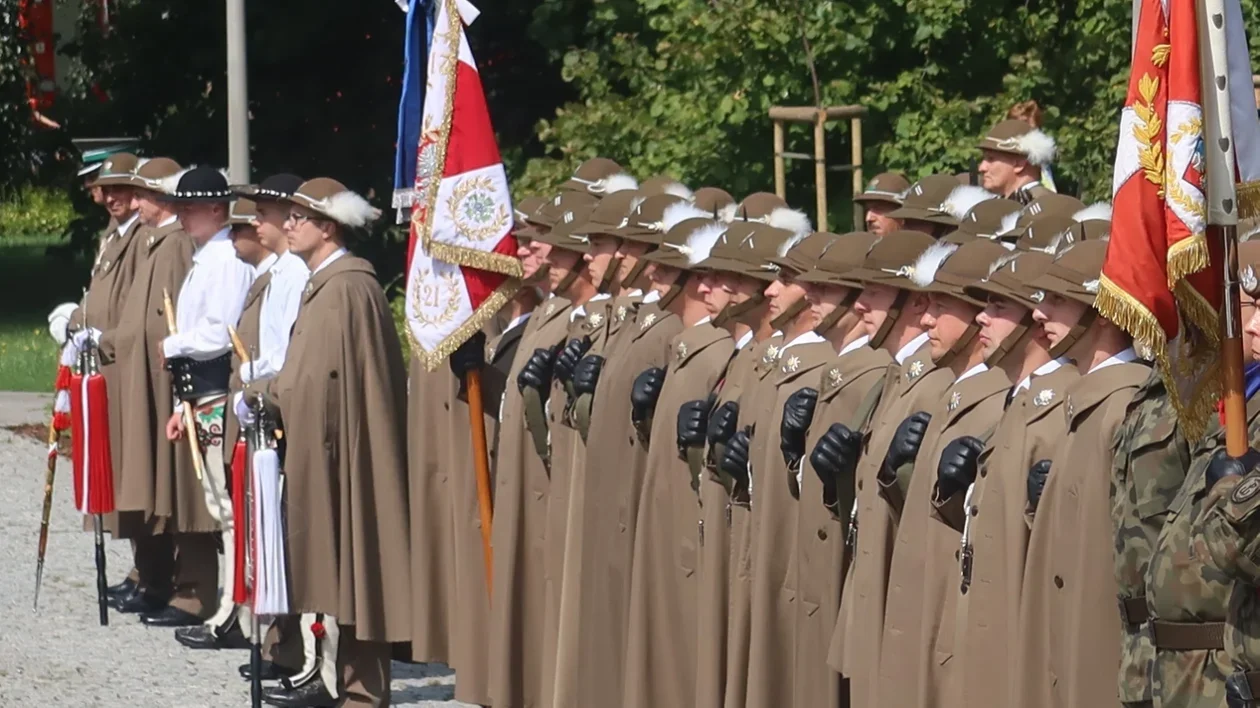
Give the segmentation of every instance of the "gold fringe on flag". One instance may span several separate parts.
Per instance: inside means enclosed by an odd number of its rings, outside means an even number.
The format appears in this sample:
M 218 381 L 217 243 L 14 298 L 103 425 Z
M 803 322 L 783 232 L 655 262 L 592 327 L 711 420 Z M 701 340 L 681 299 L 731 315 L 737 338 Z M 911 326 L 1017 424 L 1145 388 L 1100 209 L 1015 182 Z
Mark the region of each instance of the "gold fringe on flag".
M 1168 251 L 1166 268 L 1168 288 L 1174 291 L 1184 278 L 1207 268 L 1210 264 L 1210 254 L 1205 234 L 1197 233 L 1172 245 Z
M 1260 217 L 1260 182 L 1249 182 L 1236 184 L 1236 195 L 1238 210 L 1239 219 L 1252 219 Z
M 409 324 L 405 328 L 413 354 L 429 373 L 435 371 L 465 342 L 476 332 L 483 328 L 515 295 L 521 287 L 521 281 L 510 277 L 486 299 L 471 317 L 439 344 L 434 351 L 426 351 L 416 338 Z

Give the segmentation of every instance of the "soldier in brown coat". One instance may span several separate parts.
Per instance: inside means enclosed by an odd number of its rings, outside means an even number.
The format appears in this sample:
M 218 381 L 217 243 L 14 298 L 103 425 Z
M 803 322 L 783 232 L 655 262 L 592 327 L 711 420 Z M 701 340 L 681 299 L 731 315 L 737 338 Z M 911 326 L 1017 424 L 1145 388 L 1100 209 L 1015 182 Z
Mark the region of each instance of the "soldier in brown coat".
M 863 433 L 866 440 L 856 474 L 856 514 L 849 527 L 856 528 L 856 545 L 829 651 L 828 664 L 849 678 L 851 700 L 854 705 L 872 705 L 879 671 L 879 644 L 883 634 L 885 599 L 893 540 L 901 510 L 892 508 L 879 492 L 876 476 L 888 457 L 899 427 L 909 416 L 934 404 L 954 378 L 950 370 L 934 366 L 927 334 L 921 322 L 929 298 L 902 288 L 896 280 L 885 282 L 896 273 L 905 273 L 934 241 L 923 233 L 902 231 L 887 235 L 872 248 L 861 268 L 849 272 L 847 278 L 864 286 L 855 306 L 871 336 L 870 346 L 885 349 L 893 356 L 875 414 Z M 897 459 L 889 460 L 893 467 L 909 466 L 918 450 L 899 445 Z
M 954 663 L 958 691 L 947 694 L 942 702 L 947 705 L 1011 705 L 1014 676 L 1014 651 L 1022 580 L 1029 530 L 1025 517 L 1027 468 L 1050 455 L 1067 431 L 1061 409 L 1066 390 L 1080 375 L 1065 358 L 1053 358 L 1045 332 L 1032 319 L 1032 310 L 1045 294 L 1028 286 L 1050 266 L 1051 256 L 1026 252 L 995 268 L 987 278 L 966 289 L 978 299 L 988 299 L 979 336 L 986 341 L 986 355 L 1018 382 L 1005 401 L 1005 413 L 981 455 L 981 467 L 970 491 L 969 518 L 964 527 L 963 549 L 967 562 L 959 561 L 957 580 L 951 587 L 955 614 Z
M 834 708 L 847 704 L 848 688 L 827 664 L 828 649 L 837 618 L 843 584 L 851 559 L 846 537 L 854 499 L 854 477 L 861 432 L 873 411 L 892 357 L 883 349 L 872 349 L 866 327 L 852 306 L 861 290 L 857 282 L 845 280 L 846 273 L 862 264 L 875 240 L 873 233 L 857 232 L 841 236 L 820 261 L 816 269 L 799 277 L 806 286 L 806 296 L 821 321 L 816 331 L 827 339 L 838 356 L 825 368 L 815 385 L 819 397 L 803 449 L 808 452 L 800 470 L 795 548 L 795 611 L 793 696 L 795 704 Z
M 1120 626 L 1116 603 L 1109 472 L 1115 452 L 1115 436 L 1131 399 L 1151 370 L 1137 358 L 1128 335 L 1108 320 L 1096 317 L 1066 353 L 1083 375 L 1066 394 L 1067 437 L 1048 459 L 1030 469 L 1029 485 L 1035 514 L 1025 570 L 1017 655 L 1017 701 L 1023 706 L 1114 705 L 1118 700 L 1117 671 L 1120 661 Z M 1071 333 L 1092 306 L 1106 246 L 1103 241 L 1086 241 L 1061 252 L 1047 274 L 1033 282 L 1047 297 L 1034 313 L 1054 345 Z
M 679 411 L 685 402 L 708 396 L 724 371 L 735 346 L 728 332 L 710 325 L 698 277 L 689 270 L 705 260 L 727 226 L 709 219 L 694 218 L 682 221 L 668 231 L 660 249 L 647 257 L 653 264 L 651 278 L 669 290 L 662 300 L 664 307 L 680 319 L 684 329 L 671 344 L 666 370 L 650 369 L 639 375 L 631 394 L 632 418 L 649 431 L 647 467 L 638 509 L 632 564 L 624 696 L 626 708 L 693 706 L 695 698 L 695 665 L 698 538 L 699 508 L 689 469 L 680 452 L 677 436 Z
M 405 370 L 390 307 L 369 263 L 345 251 L 346 232 L 375 220 L 380 212 L 334 179 L 321 178 L 305 182 L 288 200 L 293 208 L 287 225 L 290 245 L 311 271 L 282 371 L 259 388 L 268 406 L 278 410 L 286 435 L 285 534 L 289 572 L 290 608 L 295 612 L 321 613 L 337 625 L 338 643 L 335 654 L 342 685 L 330 692 L 344 696 L 341 705 L 388 706 L 391 643 L 409 641 L 412 629 L 409 561 L 410 522 L 408 509 L 405 426 Z M 326 697 L 302 693 L 315 682 L 291 690 L 277 689 L 288 700 L 318 700 Z M 236 412 L 246 423 L 249 415 L 238 405 Z
M 1013 118 L 998 122 L 978 144 L 983 154 L 979 167 L 984 188 L 996 194 L 1025 204 L 1052 192 L 1041 184 L 1042 168 L 1050 165 L 1055 157 L 1056 147 L 1054 139 L 1038 128 L 1022 120 Z
M 903 222 L 888 215 L 903 205 L 902 196 L 911 186 L 908 180 L 900 173 L 886 172 L 875 176 L 866 186 L 863 192 L 855 196 L 853 201 L 863 209 L 865 226 L 868 232 L 880 237 L 901 229 Z
M 960 247 L 943 242 L 927 249 L 915 263 L 907 287 L 930 294 L 931 303 L 921 322 L 928 331 L 932 358 L 938 367 L 948 367 L 955 380 L 939 399 L 925 409 L 927 416 L 907 487 L 894 466 L 885 464 L 876 477 L 882 492 L 894 508 L 900 503 L 903 509 L 897 531 L 889 579 L 880 664 L 878 705 L 935 706 L 955 677 L 951 660 L 954 650 L 952 589 L 959 575 L 957 555 L 964 514 L 962 501 L 976 474 L 979 454 L 1001 415 L 1005 394 L 1012 384 L 1004 371 L 987 367 L 985 345 L 976 322 L 984 303 L 966 294 L 965 288 L 987 275 L 993 262 L 1008 251 L 998 244 L 978 239 Z

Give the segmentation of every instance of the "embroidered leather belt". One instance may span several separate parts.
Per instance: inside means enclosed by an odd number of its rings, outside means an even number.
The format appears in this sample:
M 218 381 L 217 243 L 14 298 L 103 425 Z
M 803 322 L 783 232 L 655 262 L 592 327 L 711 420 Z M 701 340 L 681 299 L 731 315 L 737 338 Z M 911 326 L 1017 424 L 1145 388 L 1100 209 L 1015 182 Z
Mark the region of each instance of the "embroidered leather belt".
M 175 395 L 179 400 L 195 402 L 200 399 L 207 397 L 227 394 L 229 390 L 229 381 L 232 373 L 231 356 L 230 352 L 208 360 L 198 360 L 187 357 L 175 357 L 167 360 L 166 369 L 172 373 L 172 383 Z

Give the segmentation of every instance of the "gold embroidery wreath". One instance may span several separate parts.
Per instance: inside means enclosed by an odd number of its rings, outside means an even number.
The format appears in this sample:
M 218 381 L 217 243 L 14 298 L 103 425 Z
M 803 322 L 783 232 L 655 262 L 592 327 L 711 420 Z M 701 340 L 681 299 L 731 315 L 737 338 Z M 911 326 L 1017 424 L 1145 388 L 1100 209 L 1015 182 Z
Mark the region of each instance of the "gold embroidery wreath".
M 1162 120 L 1154 110 L 1153 103 L 1159 88 L 1159 79 L 1145 73 L 1139 83 L 1139 100 L 1134 102 L 1133 109 L 1143 125 L 1135 125 L 1132 130 L 1133 135 L 1141 147 L 1139 151 L 1139 163 L 1147 180 L 1159 187 L 1158 196 L 1163 199 L 1165 163 L 1162 144 L 1158 141 L 1163 125 Z
M 494 183 L 485 175 L 473 178 L 464 179 L 456 185 L 447 201 L 447 208 L 460 236 L 472 241 L 480 242 L 503 235 L 510 223 L 506 205 L 500 201 L 496 206 L 493 214 L 480 224 L 467 218 L 461 207 L 465 206 L 466 199 L 477 194 L 494 193 Z
M 413 288 L 411 297 L 414 319 L 419 323 L 426 326 L 432 326 L 450 322 L 457 314 L 460 306 L 459 285 L 456 276 L 452 271 L 440 276 L 446 295 L 446 306 L 442 313 L 435 317 L 430 317 L 425 314 L 420 299 L 420 285 Z M 423 269 L 416 274 L 414 281 L 418 284 L 430 280 L 433 272 L 429 269 Z

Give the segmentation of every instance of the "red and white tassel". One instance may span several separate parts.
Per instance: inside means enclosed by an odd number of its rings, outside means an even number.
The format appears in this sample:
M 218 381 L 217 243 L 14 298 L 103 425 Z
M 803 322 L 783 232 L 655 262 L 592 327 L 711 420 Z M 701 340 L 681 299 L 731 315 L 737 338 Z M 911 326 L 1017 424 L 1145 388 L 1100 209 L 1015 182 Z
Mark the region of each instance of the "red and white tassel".
M 85 514 L 105 514 L 115 511 L 114 490 L 108 414 L 108 396 L 104 377 L 98 374 L 87 376 L 73 373 L 70 377 L 70 407 L 73 471 L 76 509 Z
M 60 358 L 54 388 L 55 395 L 53 411 L 53 429 L 59 432 L 71 429 L 71 398 L 70 391 L 71 387 L 72 367 L 77 357 L 77 351 L 72 343 L 68 342 L 63 349 Z

